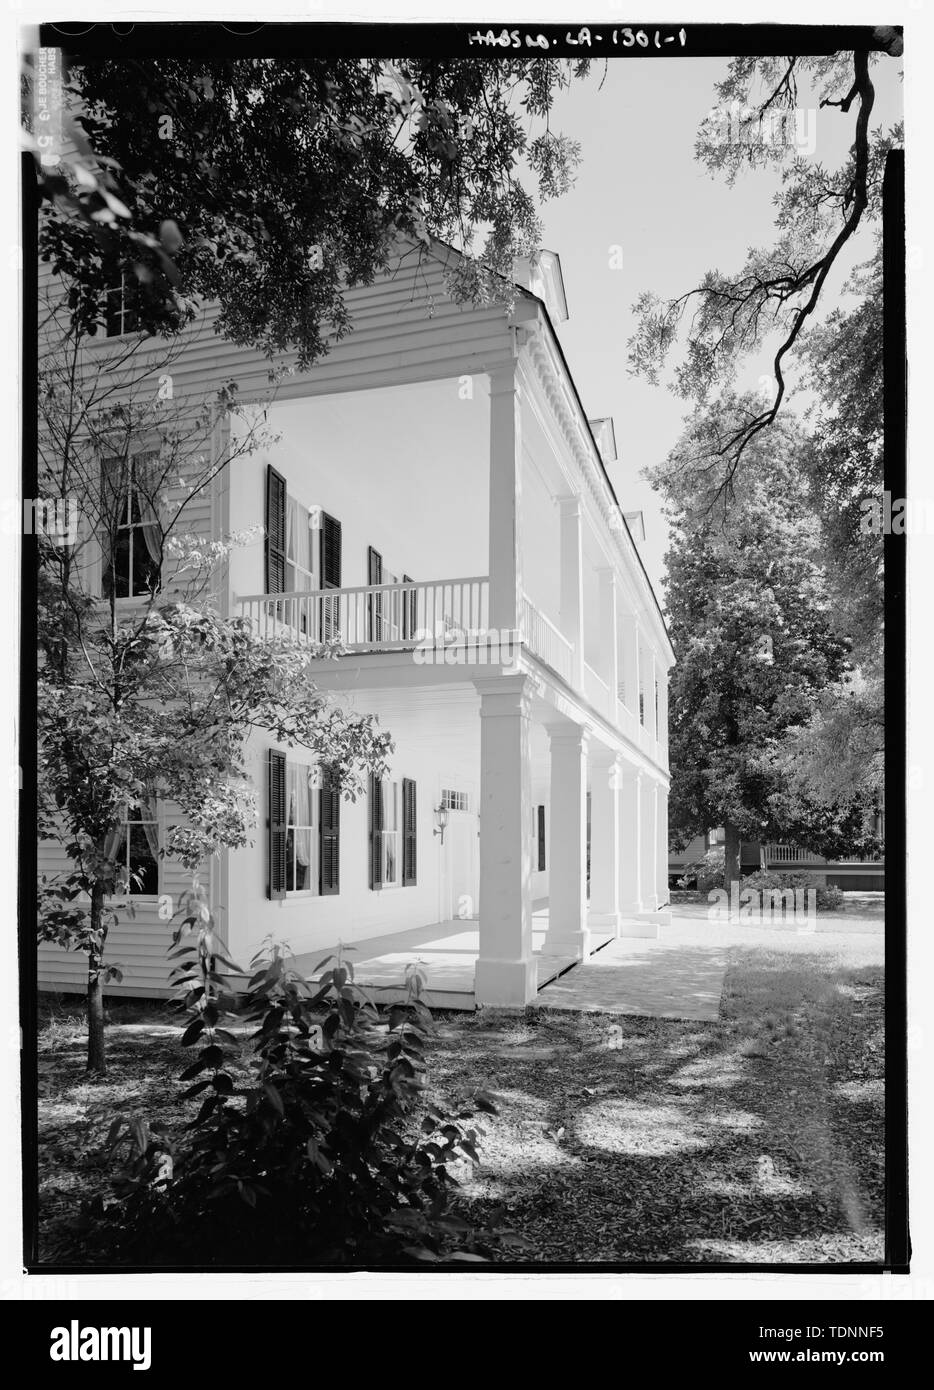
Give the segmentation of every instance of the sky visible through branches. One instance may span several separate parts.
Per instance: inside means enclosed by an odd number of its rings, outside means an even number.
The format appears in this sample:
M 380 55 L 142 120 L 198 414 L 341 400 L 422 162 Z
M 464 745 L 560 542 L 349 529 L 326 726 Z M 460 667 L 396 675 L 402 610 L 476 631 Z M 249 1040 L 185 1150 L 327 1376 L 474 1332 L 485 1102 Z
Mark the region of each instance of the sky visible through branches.
M 589 416 L 614 416 L 620 461 L 609 470 L 624 509 L 645 509 L 647 537 L 642 555 L 654 584 L 659 584 L 667 541 L 657 495 L 638 475 L 643 467 L 662 461 L 678 438 L 688 403 L 627 373 L 627 343 L 636 325 L 631 306 L 644 290 L 669 298 L 695 287 L 709 268 L 731 273 L 742 267 L 748 246 L 769 246 L 776 238 L 772 198 L 781 186 L 781 165 L 742 171 L 732 187 L 694 160 L 696 128 L 717 103 L 715 85 L 727 75 L 728 58 L 664 62 L 646 59 L 597 63 L 589 76 L 557 96 L 551 126 L 581 143 L 583 158 L 572 192 L 542 205 L 543 245 L 560 254 L 571 318 L 556 329 Z M 820 110 L 804 74 L 798 80 L 803 132 L 814 136 L 812 158 L 835 170 L 844 160 L 853 135 L 854 119 L 834 109 Z M 888 129 L 902 118 L 901 61 L 883 56 L 870 69 L 875 90 L 872 129 Z M 841 303 L 841 289 L 852 268 L 872 255 L 873 236 L 864 225 L 844 248 L 829 277 L 815 322 Z M 777 337 L 747 363 L 739 388 L 757 389 L 760 376 L 769 372 Z M 810 402 L 805 388 L 791 389 L 782 408 L 801 409 Z M 609 268 L 612 247 L 622 248 L 622 269 Z M 798 388 L 798 374 L 789 357 L 787 374 L 792 388 Z

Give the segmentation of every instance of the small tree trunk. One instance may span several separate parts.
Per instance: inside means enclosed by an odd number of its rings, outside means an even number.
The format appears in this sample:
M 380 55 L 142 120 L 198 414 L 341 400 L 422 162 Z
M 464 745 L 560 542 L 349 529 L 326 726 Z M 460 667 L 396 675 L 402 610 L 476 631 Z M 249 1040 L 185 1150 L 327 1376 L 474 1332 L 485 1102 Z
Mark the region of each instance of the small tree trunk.
M 737 884 L 737 896 L 741 877 L 740 868 L 740 836 L 736 826 L 726 822 L 725 829 L 724 858 L 724 888 L 728 895 L 732 912 L 733 892 L 733 883 Z
M 104 893 L 100 884 L 94 884 L 91 891 L 90 924 L 92 938 L 98 945 L 89 952 L 88 961 L 87 1013 L 88 1031 L 87 1072 L 103 1076 L 106 1070 L 105 1052 L 103 980 L 103 962 L 104 938 L 102 922 Z

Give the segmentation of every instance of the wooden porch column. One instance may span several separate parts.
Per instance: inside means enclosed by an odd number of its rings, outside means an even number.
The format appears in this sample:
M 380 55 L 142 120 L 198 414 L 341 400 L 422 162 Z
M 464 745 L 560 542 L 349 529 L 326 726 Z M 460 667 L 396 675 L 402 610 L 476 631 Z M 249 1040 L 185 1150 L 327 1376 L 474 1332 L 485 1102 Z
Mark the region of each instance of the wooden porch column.
M 622 677 L 624 685 L 625 703 L 639 726 L 639 693 L 641 688 L 640 653 L 640 630 L 638 620 L 634 613 L 619 614 L 619 624 L 621 631 L 622 663 Z
M 655 778 L 644 774 L 642 781 L 640 803 L 642 864 L 641 868 L 642 904 L 644 912 L 654 913 L 659 905 L 657 897 L 657 874 L 656 865 L 658 845 L 658 835 L 656 823 L 657 806 Z
M 620 771 L 620 896 L 620 936 L 657 937 L 657 926 L 645 917 L 644 860 L 646 832 L 644 821 L 644 804 L 646 783 L 651 791 L 650 780 L 644 772 L 628 763 L 622 763 Z
M 656 888 L 657 904 L 659 908 L 666 906 L 670 898 L 668 883 L 668 792 L 661 782 L 656 782 L 656 822 L 657 844 L 656 867 Z
M 620 913 L 619 909 L 621 829 L 620 810 L 620 772 L 618 756 L 604 746 L 594 745 L 590 757 L 591 779 L 591 864 L 589 926 L 620 935 Z
M 587 731 L 578 725 L 565 723 L 548 727 L 551 751 L 549 865 L 549 924 L 542 950 L 546 954 L 586 959 L 589 954 L 590 938 L 586 907 L 586 845 Z
M 667 768 L 668 745 L 669 703 L 669 685 L 667 668 L 660 664 L 657 669 L 659 684 L 658 728 L 657 736 L 659 745 L 659 758 Z
M 479 862 L 479 954 L 475 970 L 476 1003 L 499 1006 L 524 1005 L 536 996 L 537 971 L 532 949 L 531 846 L 532 831 L 529 686 L 524 677 L 501 677 L 493 681 L 474 681 L 480 695 L 481 759 Z
M 608 707 L 605 712 L 611 723 L 616 724 L 619 675 L 618 594 L 616 575 L 611 567 L 605 567 L 598 571 L 599 593 L 599 615 L 601 639 L 604 645 L 603 675 L 609 687 Z
M 490 374 L 489 598 L 490 626 L 503 634 L 515 634 L 519 625 L 520 596 L 522 592 L 520 518 L 521 481 L 521 392 L 514 363 L 494 370 Z
M 572 644 L 571 683 L 576 690 L 583 690 L 584 678 L 583 609 L 583 563 L 581 499 L 578 495 L 559 498 L 560 518 L 560 627 L 564 637 Z

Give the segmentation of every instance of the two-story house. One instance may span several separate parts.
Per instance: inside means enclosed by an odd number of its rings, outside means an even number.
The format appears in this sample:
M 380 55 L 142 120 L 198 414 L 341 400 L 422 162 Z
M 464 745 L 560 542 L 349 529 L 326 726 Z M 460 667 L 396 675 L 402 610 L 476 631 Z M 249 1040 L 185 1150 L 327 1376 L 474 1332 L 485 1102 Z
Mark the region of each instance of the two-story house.
M 347 293 L 353 328 L 310 370 L 286 375 L 266 416 L 276 440 L 222 472 L 190 522 L 215 538 L 261 526 L 255 542 L 232 550 L 216 592 L 224 612 L 249 616 L 259 632 L 290 631 L 309 646 L 309 679 L 356 710 L 374 712 L 395 740 L 390 775 L 354 803 L 339 797 L 303 753 L 252 740 L 250 770 L 266 813 L 255 846 L 226 854 L 210 867 L 210 890 L 232 957 L 243 965 L 270 933 L 299 954 L 439 923 L 464 922 L 476 933 L 474 996 L 479 1004 L 522 1005 L 534 997 L 544 961 L 579 961 L 617 934 L 655 935 L 668 899 L 667 673 L 675 657 L 634 536 L 640 515 L 627 512 L 611 420 L 588 421 L 554 327 L 567 313 L 558 258 L 550 253 L 518 267 L 515 307 L 458 305 L 445 292 L 443 268 L 457 252 L 435 243 L 429 256 L 406 253 L 372 284 Z M 188 876 L 157 853 L 163 808 L 130 808 L 121 851 L 145 864 L 135 914 L 112 932 L 110 955 L 123 961 L 123 992 L 152 994 L 166 991 L 168 928 L 157 913 L 158 895 L 181 893 Z M 210 316 L 187 331 L 173 373 L 174 393 L 199 392 L 233 378 L 246 401 L 267 388 L 268 362 L 213 335 Z M 42 946 L 39 975 L 45 987 L 80 989 L 83 959 Z M 341 643 L 338 660 L 316 659 L 314 645 L 327 638 Z M 548 923 L 538 951 L 533 950 L 533 909 Z M 144 526 L 133 538 L 142 571 L 147 564 Z M 61 867 L 49 849 L 42 867 Z

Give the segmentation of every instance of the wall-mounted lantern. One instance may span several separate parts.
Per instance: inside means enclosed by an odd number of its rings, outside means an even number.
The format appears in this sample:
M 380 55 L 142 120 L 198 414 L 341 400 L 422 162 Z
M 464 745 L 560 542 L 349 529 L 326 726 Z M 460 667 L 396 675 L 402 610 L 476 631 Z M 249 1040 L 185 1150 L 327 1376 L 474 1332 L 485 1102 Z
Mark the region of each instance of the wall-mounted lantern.
M 444 832 L 448 822 L 449 814 L 449 810 L 445 805 L 440 805 L 434 808 L 434 813 L 437 823 L 437 827 L 433 831 L 433 835 L 440 836 L 442 846 L 444 842 Z

